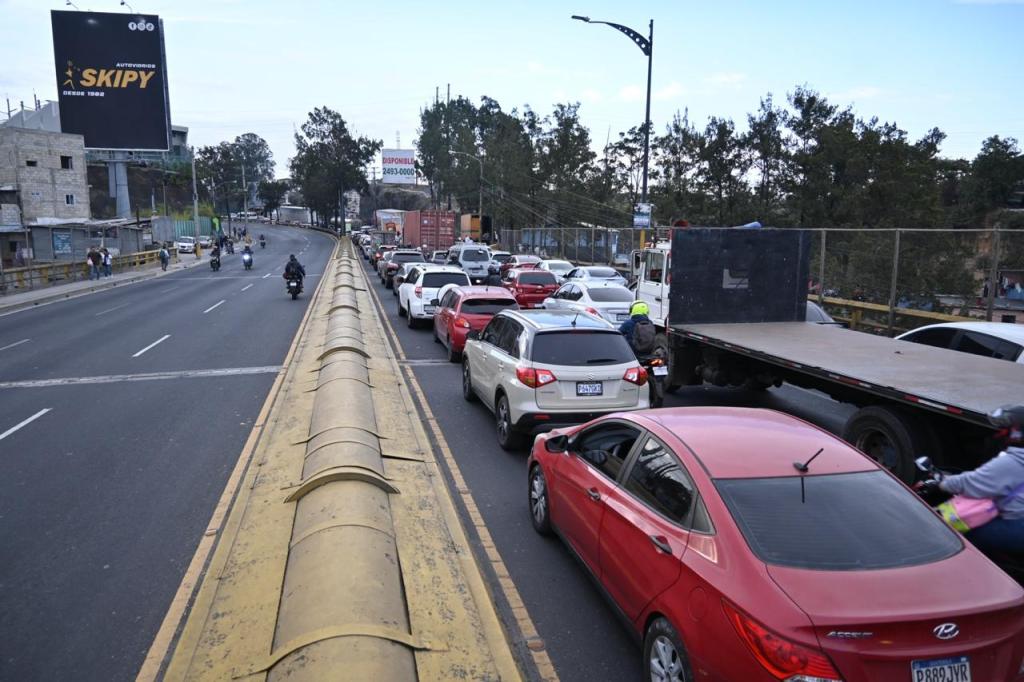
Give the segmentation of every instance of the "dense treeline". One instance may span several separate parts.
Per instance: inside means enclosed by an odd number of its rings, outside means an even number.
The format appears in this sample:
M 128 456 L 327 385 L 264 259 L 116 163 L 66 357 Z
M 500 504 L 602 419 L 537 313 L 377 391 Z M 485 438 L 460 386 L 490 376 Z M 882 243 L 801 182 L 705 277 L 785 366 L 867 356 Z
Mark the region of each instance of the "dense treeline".
M 1007 206 L 1024 184 L 1024 159 L 1014 138 L 989 137 L 973 160 L 942 158 L 939 149 L 946 135 L 936 128 L 914 141 L 895 124 L 860 118 L 849 108 L 840 108 L 808 87 L 797 87 L 781 106 L 767 94 L 739 131 L 734 120 L 712 117 L 701 127 L 681 111 L 660 132 L 652 131 L 650 195 L 659 225 L 682 217 L 694 224 L 733 225 L 757 220 L 766 225 L 820 227 L 984 227 L 992 211 Z M 495 99 L 483 97 L 478 107 L 463 96 L 422 110 L 417 144 L 419 170 L 429 183 L 435 205 L 445 207 L 454 202 L 465 211 L 476 207 L 480 167 L 465 153 L 483 160 L 485 210 L 500 228 L 588 223 L 612 226 L 630 225 L 631 206 L 639 200 L 643 151 L 643 125 L 609 138 L 601 154 L 595 154 L 590 133 L 579 119 L 579 104 L 559 104 L 545 117 L 527 107 L 505 111 Z

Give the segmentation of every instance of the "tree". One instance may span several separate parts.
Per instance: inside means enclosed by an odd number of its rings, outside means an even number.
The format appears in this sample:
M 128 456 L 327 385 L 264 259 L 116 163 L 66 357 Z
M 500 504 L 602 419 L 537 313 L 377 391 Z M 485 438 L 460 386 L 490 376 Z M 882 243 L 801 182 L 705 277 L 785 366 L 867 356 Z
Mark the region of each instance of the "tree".
M 741 140 L 741 144 L 748 152 L 752 169 L 756 175 L 758 216 L 760 220 L 772 222 L 784 196 L 782 185 L 789 162 L 789 146 L 783 130 L 787 112 L 774 106 L 771 93 L 761 99 L 758 112 L 748 115 L 748 131 Z
M 663 223 L 678 219 L 685 219 L 691 222 L 698 222 L 697 214 L 703 212 L 703 197 L 696 178 L 700 150 L 704 145 L 703 135 L 689 122 L 688 111 L 676 112 L 671 123 L 667 126 L 665 135 L 657 138 L 653 142 L 654 160 L 660 172 L 660 182 L 653 186 L 652 196 L 656 214 Z
M 736 206 L 747 190 L 744 179 L 748 166 L 744 151 L 736 134 L 734 123 L 730 120 L 711 117 L 703 135 L 703 143 L 699 150 L 697 178 L 705 192 L 711 193 L 714 210 L 714 217 L 718 225 L 734 224 L 738 222 L 736 214 Z
M 971 180 L 968 187 L 968 197 L 975 214 L 981 214 L 1005 207 L 1017 186 L 1024 182 L 1024 158 L 1017 146 L 1017 140 L 993 135 L 984 141 L 981 150 L 971 165 Z
M 236 137 L 233 143 L 234 155 L 240 166 L 244 168 L 245 179 L 248 183 L 257 184 L 263 181 L 270 181 L 274 179 L 274 170 L 275 164 L 272 153 L 266 141 L 258 135 L 250 132 Z
M 297 153 L 290 161 L 292 180 L 301 191 L 309 208 L 315 211 L 324 227 L 342 218 L 340 205 L 342 192 L 352 189 L 365 192 L 367 185 L 365 168 L 382 146 L 382 142 L 364 137 L 353 137 L 341 115 L 326 107 L 314 109 L 295 137 Z
M 268 215 L 282 205 L 283 199 L 289 189 L 289 183 L 285 180 L 264 180 L 259 182 L 258 189 L 258 194 L 264 205 L 264 215 Z

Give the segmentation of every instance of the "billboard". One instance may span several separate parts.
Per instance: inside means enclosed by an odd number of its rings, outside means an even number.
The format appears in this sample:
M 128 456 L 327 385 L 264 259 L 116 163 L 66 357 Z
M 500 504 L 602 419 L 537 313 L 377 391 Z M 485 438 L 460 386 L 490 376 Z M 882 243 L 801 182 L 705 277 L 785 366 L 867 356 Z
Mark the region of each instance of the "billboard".
M 416 179 L 415 166 L 415 150 L 385 149 L 382 151 L 383 173 L 383 182 L 393 184 L 415 184 Z
M 68 11 L 53 10 L 51 19 L 62 132 L 84 135 L 86 149 L 120 149 L 165 151 L 169 148 L 170 120 L 162 25 L 157 15 Z

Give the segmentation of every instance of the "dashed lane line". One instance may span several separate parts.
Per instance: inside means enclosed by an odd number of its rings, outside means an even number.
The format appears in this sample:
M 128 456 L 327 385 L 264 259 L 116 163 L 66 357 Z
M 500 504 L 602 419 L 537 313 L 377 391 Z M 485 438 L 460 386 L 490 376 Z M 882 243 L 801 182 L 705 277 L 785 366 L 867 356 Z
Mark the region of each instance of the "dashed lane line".
M 222 300 L 203 311 L 203 314 L 207 314 L 221 305 L 226 302 L 223 298 Z
M 45 408 L 28 418 L 17 424 L 1 434 L 0 435 L 0 440 L 4 439 L 35 420 L 49 412 L 53 408 Z
M 113 307 L 95 314 L 95 316 L 100 316 L 127 306 L 131 303 L 123 303 L 123 304 Z
M 6 350 L 21 345 L 31 340 L 27 338 L 20 341 L 4 346 L 5 347 L 0 347 L 0 351 Z
M 250 283 L 241 289 L 242 293 L 243 292 L 247 290 L 253 286 L 254 285 Z
M 263 275 L 262 279 L 265 279 L 271 276 L 271 273 L 266 273 L 268 274 Z
M 167 339 L 171 337 L 168 333 L 153 343 L 149 345 L 132 355 L 133 358 L 136 358 L 140 356 Z
M 245 367 L 173 371 L 144 373 L 61 378 L 51 379 L 27 380 L 0 382 L 0 389 L 33 388 L 143 381 L 236 376 L 245 375 L 272 374 L 280 371 L 281 366 L 256 366 Z

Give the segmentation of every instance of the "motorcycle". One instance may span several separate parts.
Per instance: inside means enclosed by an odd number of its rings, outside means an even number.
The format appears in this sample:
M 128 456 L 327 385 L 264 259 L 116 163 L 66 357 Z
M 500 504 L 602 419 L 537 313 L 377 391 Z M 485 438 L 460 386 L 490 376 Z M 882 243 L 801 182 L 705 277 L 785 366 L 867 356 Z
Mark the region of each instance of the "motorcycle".
M 286 279 L 287 292 L 291 295 L 292 300 L 295 300 L 302 291 L 302 279 L 295 277 Z
M 655 349 L 655 353 L 638 358 L 641 365 L 646 371 L 648 375 L 648 381 L 650 388 L 650 406 L 653 408 L 658 408 L 663 406 L 665 392 L 665 384 L 668 374 L 668 366 L 659 349 Z
M 219 271 L 221 263 L 220 258 L 215 256 L 216 257 L 211 257 L 210 262 L 210 266 L 213 271 Z
M 245 270 L 251 270 L 253 263 L 253 256 L 249 253 L 244 253 L 242 256 L 243 263 Z
M 266 241 L 262 239 L 260 241 L 260 245 L 261 249 L 264 249 L 266 246 Z
M 931 507 L 937 507 L 951 498 L 951 494 L 942 490 L 938 485 L 946 473 L 934 466 L 929 457 L 923 456 L 915 460 L 920 479 L 913 487 L 914 492 Z M 985 552 L 986 556 L 1012 578 L 1024 587 L 1024 552 Z

